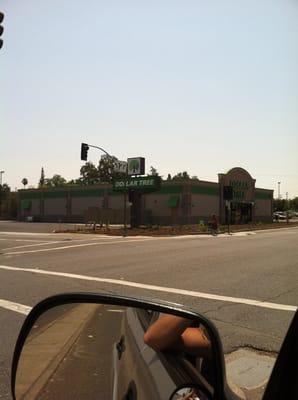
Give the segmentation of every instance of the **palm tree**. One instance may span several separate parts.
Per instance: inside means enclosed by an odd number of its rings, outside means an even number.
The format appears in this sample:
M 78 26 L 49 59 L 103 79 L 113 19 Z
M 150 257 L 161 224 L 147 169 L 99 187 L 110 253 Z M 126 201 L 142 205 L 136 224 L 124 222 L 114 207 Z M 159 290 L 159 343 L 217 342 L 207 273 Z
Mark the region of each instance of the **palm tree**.
M 27 178 L 23 178 L 22 181 L 23 186 L 24 184 L 24 190 L 25 188 L 28 183 L 28 179 Z

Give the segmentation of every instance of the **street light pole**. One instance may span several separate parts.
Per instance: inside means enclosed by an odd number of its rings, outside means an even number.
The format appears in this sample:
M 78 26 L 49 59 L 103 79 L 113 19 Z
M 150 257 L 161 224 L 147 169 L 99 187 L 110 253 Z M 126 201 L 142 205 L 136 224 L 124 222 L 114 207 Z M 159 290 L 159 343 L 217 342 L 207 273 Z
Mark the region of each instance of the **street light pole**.
M 2 187 L 2 175 L 6 172 L 3 170 L 1 171 L 0 172 L 0 184 Z
M 278 185 L 278 199 L 282 198 L 281 197 L 280 190 L 280 186 L 281 182 L 279 180 Z

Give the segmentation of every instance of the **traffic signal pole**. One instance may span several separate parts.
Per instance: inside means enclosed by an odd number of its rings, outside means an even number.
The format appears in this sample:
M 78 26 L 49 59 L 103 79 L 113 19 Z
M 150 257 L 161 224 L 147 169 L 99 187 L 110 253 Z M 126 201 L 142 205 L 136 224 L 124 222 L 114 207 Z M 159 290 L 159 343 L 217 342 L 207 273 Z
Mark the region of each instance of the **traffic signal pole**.
M 123 203 L 124 209 L 123 221 L 124 229 L 123 236 L 126 237 L 127 235 L 127 190 L 128 170 L 128 165 L 127 163 L 126 168 L 124 180 L 124 205 Z M 81 160 L 86 161 L 87 161 L 87 157 L 88 151 L 90 147 L 95 148 L 100 150 L 107 155 L 107 157 L 111 158 L 114 157 L 107 152 L 107 151 L 102 148 L 98 146 L 92 145 L 86 143 L 82 143 L 81 146 Z M 114 158 L 119 161 L 117 157 Z
M 89 147 L 96 148 L 100 150 L 105 153 L 108 157 L 112 158 L 112 156 L 106 151 L 102 148 L 97 146 L 91 145 L 88 144 Z

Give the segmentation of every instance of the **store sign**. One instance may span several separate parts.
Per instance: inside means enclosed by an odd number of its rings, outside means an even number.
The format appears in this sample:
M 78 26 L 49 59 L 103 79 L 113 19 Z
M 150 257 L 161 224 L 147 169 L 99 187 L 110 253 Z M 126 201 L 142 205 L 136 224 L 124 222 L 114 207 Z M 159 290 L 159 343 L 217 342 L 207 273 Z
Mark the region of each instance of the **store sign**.
M 249 173 L 241 168 L 237 167 L 230 170 L 223 178 L 223 183 L 222 181 L 224 187 L 231 186 L 233 193 L 233 201 L 238 202 L 252 202 L 254 199 L 255 180 L 251 177 Z
M 132 190 L 148 192 L 149 191 L 155 191 L 160 189 L 161 179 L 160 177 L 156 176 L 148 176 L 144 177 L 135 177 L 133 178 L 131 177 L 126 180 L 124 179 L 119 180 L 115 180 L 113 183 L 113 189 L 114 191 L 123 192 L 128 189 L 132 189 Z
M 114 166 L 115 172 L 124 173 L 126 173 L 127 169 L 127 163 L 128 162 L 124 161 L 117 160 L 116 162 L 115 160 Z
M 136 157 L 138 158 L 129 158 L 127 159 L 128 167 L 128 171 L 127 169 L 128 175 L 144 175 L 145 173 L 145 158 L 141 157 Z
M 244 201 L 247 197 L 247 193 L 250 188 L 250 186 L 248 182 L 246 181 L 234 180 L 230 180 L 229 184 L 233 189 L 233 199 L 236 200 L 242 200 Z

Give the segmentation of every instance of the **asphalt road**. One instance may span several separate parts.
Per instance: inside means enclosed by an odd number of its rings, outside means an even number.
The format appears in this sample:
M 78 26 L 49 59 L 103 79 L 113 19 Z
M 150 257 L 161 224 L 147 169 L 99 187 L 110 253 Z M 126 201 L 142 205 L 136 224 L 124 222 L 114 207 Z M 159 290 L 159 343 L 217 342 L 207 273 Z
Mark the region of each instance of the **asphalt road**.
M 44 298 L 57 293 L 79 291 L 112 293 L 170 301 L 182 304 L 204 314 L 212 320 L 219 330 L 226 354 L 240 347 L 248 347 L 268 352 L 278 352 L 298 302 L 298 228 L 294 228 L 229 236 L 197 236 L 173 238 L 122 238 L 87 235 L 51 234 L 58 224 L 27 224 L 0 222 L 0 399 L 10 399 L 10 364 L 17 335 L 28 309 Z

